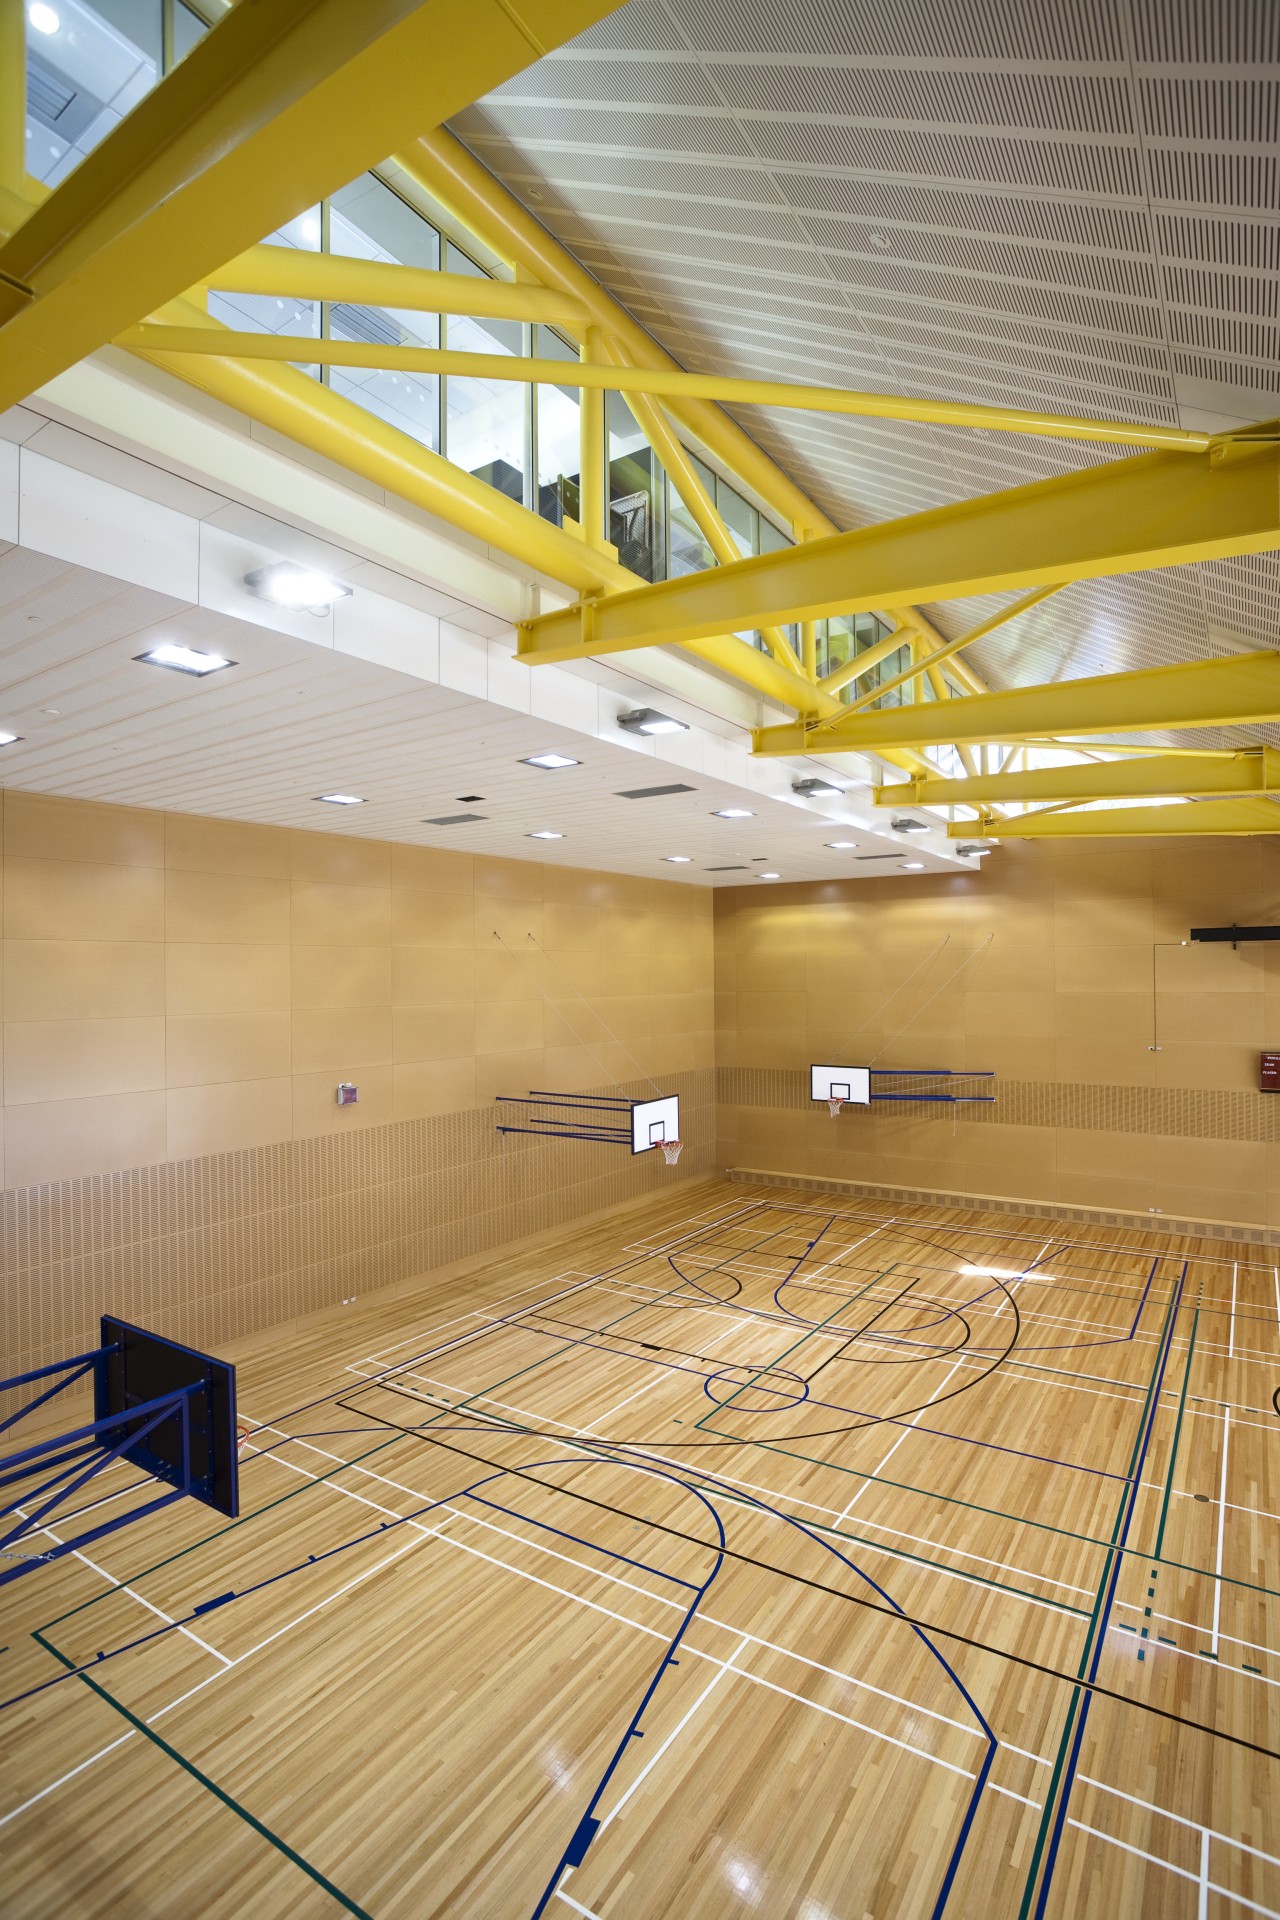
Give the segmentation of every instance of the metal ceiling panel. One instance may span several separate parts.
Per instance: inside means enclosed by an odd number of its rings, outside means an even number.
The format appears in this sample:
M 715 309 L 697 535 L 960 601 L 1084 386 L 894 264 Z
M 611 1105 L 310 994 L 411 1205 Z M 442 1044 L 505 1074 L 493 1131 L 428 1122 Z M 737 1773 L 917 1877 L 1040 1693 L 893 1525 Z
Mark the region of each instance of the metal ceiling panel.
M 1038 7 L 1002 0 L 635 0 L 462 115 L 453 129 L 686 367 L 1211 428 L 1280 414 L 1280 5 L 1261 0 L 1069 0 Z M 1280 642 L 1280 557 L 1266 555 L 1076 586 L 975 649 L 975 663 L 996 685 L 1096 674 Z M 743 409 L 740 421 L 843 527 L 861 525 L 1121 456 L 1046 440 Z M 978 622 L 988 604 L 934 608 L 948 636 Z M 1273 728 L 1205 734 L 1202 745 L 1272 736 Z

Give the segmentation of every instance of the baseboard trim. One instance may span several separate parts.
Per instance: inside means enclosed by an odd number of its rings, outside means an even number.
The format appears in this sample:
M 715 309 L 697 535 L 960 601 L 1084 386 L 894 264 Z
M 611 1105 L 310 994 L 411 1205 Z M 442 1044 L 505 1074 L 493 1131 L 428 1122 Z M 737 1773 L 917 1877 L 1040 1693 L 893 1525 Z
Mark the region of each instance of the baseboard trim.
M 919 1203 L 1131 1228 L 1169 1235 L 1233 1241 L 1272 1247 L 1280 1243 L 1280 1232 L 1258 1225 L 1121 1211 L 1088 1206 L 1034 1201 L 1022 1198 L 900 1186 L 832 1177 L 811 1176 L 764 1169 L 726 1168 L 725 1177 L 733 1183 L 833 1192 Z

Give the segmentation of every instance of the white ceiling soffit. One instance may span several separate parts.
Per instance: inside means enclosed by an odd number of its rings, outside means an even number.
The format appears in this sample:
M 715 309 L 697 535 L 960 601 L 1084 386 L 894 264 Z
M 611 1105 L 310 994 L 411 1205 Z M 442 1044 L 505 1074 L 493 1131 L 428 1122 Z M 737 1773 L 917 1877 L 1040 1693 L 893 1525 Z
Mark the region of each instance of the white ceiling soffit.
M 19 546 L 0 549 L 0 727 L 21 737 L 0 750 L 0 785 L 26 791 L 333 832 L 713 886 L 751 884 L 762 871 L 795 881 L 899 876 L 904 860 L 952 873 L 961 863 L 936 819 L 928 833 L 896 835 L 864 785 L 849 788 L 847 800 L 801 803 L 788 789 L 797 772 L 781 763 L 750 763 L 743 748 L 695 725 L 671 739 L 636 741 L 616 729 L 616 714 L 632 702 L 591 682 L 568 679 L 554 719 L 503 702 L 494 684 L 519 668 L 506 643 L 440 624 L 438 680 L 326 643 L 320 621 L 315 640 Z M 222 654 L 236 665 L 201 679 L 140 663 L 136 657 L 161 640 Z M 550 750 L 579 762 L 550 772 L 522 762 Z M 367 623 L 375 594 L 365 585 L 351 599 L 352 619 Z M 359 796 L 365 804 L 339 807 L 318 798 L 333 791 Z M 723 807 L 749 808 L 746 821 L 716 818 Z M 539 830 L 562 833 L 562 840 L 530 839 Z M 481 815 L 441 826 L 441 816 Z M 284 616 L 295 627 L 312 616 Z
M 1280 5 L 1270 0 L 848 0 L 789 0 L 635 0 L 459 117 L 453 128 L 686 367 L 1209 428 L 1280 415 Z M 1025 684 L 1205 657 L 1280 640 L 1280 556 L 1271 554 L 1077 585 L 974 649 L 973 662 L 994 685 Z M 871 523 L 1115 457 L 1087 446 L 992 433 L 741 409 L 747 428 L 843 527 Z M 939 627 L 955 636 L 999 601 L 937 607 Z M 1278 728 L 1204 733 L 1201 744 L 1280 739 Z

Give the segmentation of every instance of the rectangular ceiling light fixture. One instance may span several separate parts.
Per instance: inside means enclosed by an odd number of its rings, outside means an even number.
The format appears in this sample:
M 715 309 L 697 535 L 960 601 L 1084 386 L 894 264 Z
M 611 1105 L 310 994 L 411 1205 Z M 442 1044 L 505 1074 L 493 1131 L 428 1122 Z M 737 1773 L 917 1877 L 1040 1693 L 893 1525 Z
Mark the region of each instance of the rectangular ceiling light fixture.
M 22 737 L 6 730 L 0 730 L 0 747 L 17 743 Z
M 176 643 L 162 643 L 133 658 L 139 663 L 155 665 L 198 677 L 202 677 L 235 665 L 234 661 L 218 654 L 189 647 Z
M 481 821 L 488 817 L 471 812 L 463 813 L 424 819 L 421 823 L 437 826 L 460 824 Z
M 342 806 L 352 806 L 366 803 L 363 797 L 339 792 L 331 792 L 316 797 L 320 802 Z
M 523 758 L 520 763 L 546 770 L 557 770 L 580 765 L 580 761 L 574 758 L 557 752 L 550 751 Z
M 697 789 L 690 785 L 681 783 L 674 783 L 629 790 L 619 790 L 615 796 L 634 800 L 680 793 L 693 792 Z

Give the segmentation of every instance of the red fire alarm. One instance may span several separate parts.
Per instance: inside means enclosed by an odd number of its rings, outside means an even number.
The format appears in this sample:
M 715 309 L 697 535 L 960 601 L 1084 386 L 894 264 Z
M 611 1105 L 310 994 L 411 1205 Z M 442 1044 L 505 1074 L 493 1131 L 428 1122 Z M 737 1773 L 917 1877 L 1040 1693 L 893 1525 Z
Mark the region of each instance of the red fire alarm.
M 1263 1051 L 1259 1057 L 1259 1086 L 1262 1091 L 1280 1091 L 1280 1051 Z

